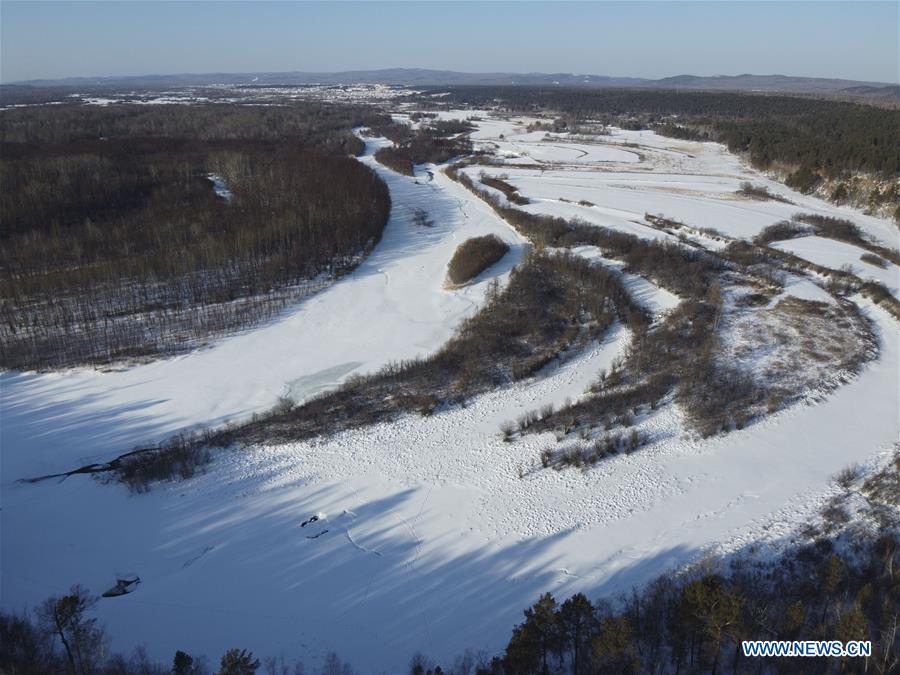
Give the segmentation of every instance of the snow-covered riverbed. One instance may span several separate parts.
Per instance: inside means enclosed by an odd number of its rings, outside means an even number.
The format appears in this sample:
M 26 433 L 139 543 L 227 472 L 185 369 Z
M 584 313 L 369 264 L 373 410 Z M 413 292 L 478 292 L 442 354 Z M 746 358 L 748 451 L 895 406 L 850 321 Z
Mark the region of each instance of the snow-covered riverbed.
M 476 310 L 492 277 L 503 278 L 523 253 L 523 242 L 486 205 L 439 171 L 427 185 L 385 170 L 370 156 L 380 141 L 369 141 L 368 162 L 389 182 L 394 206 L 383 240 L 359 269 L 275 322 L 178 358 L 111 372 L 84 369 L 58 374 L 3 374 L 2 386 L 2 606 L 19 610 L 78 582 L 99 593 L 122 571 L 137 572 L 144 581 L 133 594 L 97 605 L 118 650 L 145 643 L 151 656 L 168 661 L 177 648 L 216 658 L 230 646 L 314 662 L 333 649 L 362 672 L 400 672 L 416 650 L 446 662 L 467 647 L 499 650 L 525 607 L 548 589 L 561 597 L 580 590 L 593 597 L 625 590 L 713 549 L 728 550 L 789 534 L 828 495 L 831 475 L 852 462 L 882 462 L 900 432 L 897 323 L 860 299 L 882 344 L 879 357 L 850 382 L 816 405 L 794 407 L 746 429 L 702 442 L 689 437 L 675 408 L 667 405 L 638 423 L 653 442 L 635 454 L 614 457 L 586 471 L 538 469 L 540 452 L 555 443 L 548 433 L 505 444 L 498 426 L 530 409 L 579 397 L 626 347 L 630 335 L 620 326 L 563 364 L 550 365 L 539 378 L 477 397 L 466 406 L 425 418 L 417 415 L 321 440 L 221 454 L 205 476 L 133 497 L 124 488 L 76 476 L 62 483 L 17 484 L 16 479 L 106 458 L 184 427 L 240 419 L 290 393 L 301 398 L 394 360 L 432 352 L 449 338 L 458 322 Z M 783 204 L 741 201 L 732 194 L 742 180 L 765 181 L 716 147 L 639 134 L 609 139 L 644 146 L 590 149 L 592 156 L 557 152 L 511 122 L 481 122 L 475 139 L 553 167 L 502 169 L 538 210 L 545 204 L 593 222 L 652 237 L 660 234 L 641 222 L 645 210 L 746 237 L 784 217 Z M 513 252 L 475 284 L 453 291 L 442 289 L 446 262 L 464 238 L 493 231 L 514 245 Z M 673 309 L 679 299 L 639 277 L 626 281 L 655 314 Z M 866 231 L 889 242 L 890 224 L 854 215 Z M 831 207 L 790 192 L 799 209 L 833 213 Z M 415 225 L 417 208 L 427 209 L 435 227 Z M 638 163 L 616 153 L 640 154 Z M 300 525 L 315 514 L 315 526 Z

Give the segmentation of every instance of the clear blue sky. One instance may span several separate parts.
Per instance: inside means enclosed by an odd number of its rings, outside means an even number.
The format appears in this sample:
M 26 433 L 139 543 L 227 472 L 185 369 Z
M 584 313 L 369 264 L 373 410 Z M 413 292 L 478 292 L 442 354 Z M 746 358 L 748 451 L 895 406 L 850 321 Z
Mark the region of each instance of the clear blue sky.
M 786 74 L 898 82 L 900 67 L 900 2 L 639 2 L 579 3 L 557 2 L 394 2 L 21 2 L 0 0 L 0 78 L 3 82 L 73 76 L 272 71 L 327 71 L 397 67 L 419 67 L 468 71 L 569 72 L 657 78 L 677 74 Z

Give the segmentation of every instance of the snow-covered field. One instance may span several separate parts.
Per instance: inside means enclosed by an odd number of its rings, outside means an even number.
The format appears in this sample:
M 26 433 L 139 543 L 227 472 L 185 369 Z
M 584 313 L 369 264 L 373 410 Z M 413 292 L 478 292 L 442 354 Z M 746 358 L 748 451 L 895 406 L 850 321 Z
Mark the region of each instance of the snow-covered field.
M 851 244 L 818 236 L 809 236 L 790 240 L 775 242 L 771 245 L 822 266 L 834 269 L 846 269 L 863 279 L 876 281 L 884 285 L 896 296 L 900 290 L 900 267 L 888 261 L 884 261 L 886 266 L 882 268 L 860 259 L 865 250 Z
M 399 176 L 376 165 L 370 154 L 380 141 L 371 141 L 366 158 L 390 185 L 394 209 L 382 242 L 356 271 L 274 322 L 179 358 L 107 372 L 84 369 L 55 374 L 2 374 L 2 606 L 19 610 L 79 582 L 97 593 L 111 585 L 117 572 L 136 572 L 144 581 L 133 594 L 100 602 L 98 612 L 121 650 L 144 643 L 152 656 L 167 661 L 177 648 L 216 658 L 230 646 L 315 662 L 332 649 L 362 672 L 401 672 L 416 650 L 446 663 L 466 648 L 500 650 L 524 608 L 546 590 L 563 597 L 580 590 L 592 597 L 621 591 L 714 550 L 730 550 L 787 536 L 831 493 L 830 476 L 854 461 L 876 465 L 887 457 L 900 432 L 900 351 L 896 322 L 880 309 L 856 297 L 880 341 L 880 355 L 851 381 L 815 404 L 795 406 L 742 430 L 700 442 L 687 432 L 672 404 L 637 420 L 652 442 L 634 454 L 615 456 L 585 471 L 541 469 L 540 452 L 556 443 L 551 433 L 504 443 L 498 426 L 530 410 L 579 398 L 626 348 L 631 335 L 617 324 L 604 339 L 528 380 L 427 418 L 414 415 L 322 440 L 222 453 L 206 475 L 139 495 L 83 477 L 24 486 L 15 480 L 102 460 L 185 427 L 242 419 L 287 395 L 301 399 L 392 361 L 434 352 L 479 305 L 491 277 L 504 279 L 526 245 L 488 206 L 437 170 L 432 183 Z M 848 217 L 886 245 L 897 246 L 894 226 L 791 191 L 753 172 L 717 145 L 676 141 L 645 132 L 617 131 L 595 143 L 548 141 L 515 121 L 480 121 L 473 138 L 513 164 L 483 168 L 494 176 L 504 172 L 536 212 L 573 217 L 647 237 L 668 237 L 643 221 L 647 212 L 746 238 L 799 210 Z M 442 288 L 446 263 L 463 239 L 490 231 L 507 240 L 514 250 L 471 285 L 453 291 Z M 665 315 L 681 300 L 642 277 L 625 275 L 627 288 L 654 314 Z M 750 201 L 734 193 L 746 179 L 787 197 L 795 204 Z M 797 277 L 785 290 L 820 299 L 830 297 L 810 280 Z M 801 247 L 808 238 L 784 242 L 785 248 L 812 260 L 820 251 Z M 435 227 L 415 225 L 416 208 L 427 209 Z M 600 252 L 585 246 L 576 253 L 596 260 Z
M 795 192 L 753 170 L 719 144 L 690 142 L 664 138 L 648 131 L 612 130 L 611 135 L 598 137 L 606 146 L 565 143 L 560 134 L 547 141 L 547 131 L 516 133 L 516 125 L 507 123 L 494 129 L 504 140 L 489 140 L 486 131 L 472 136 L 481 140 L 481 147 L 494 148 L 507 164 L 502 167 L 482 167 L 491 175 L 506 173 L 509 182 L 534 201 L 528 210 L 564 217 L 579 217 L 597 224 L 627 228 L 646 214 L 661 214 L 696 228 L 713 228 L 731 237 L 751 238 L 767 226 L 801 212 L 850 218 L 866 233 L 894 248 L 900 240 L 896 227 L 889 222 Z M 753 200 L 737 193 L 744 181 L 768 188 L 771 193 L 785 197 L 793 203 Z M 598 158 L 591 162 L 568 158 L 574 153 L 589 149 Z M 627 160 L 604 153 L 624 151 L 631 155 Z M 595 205 L 587 208 L 576 203 L 583 199 Z M 639 153 L 641 161 L 633 161 L 634 153 Z M 528 163 L 527 168 L 514 165 Z

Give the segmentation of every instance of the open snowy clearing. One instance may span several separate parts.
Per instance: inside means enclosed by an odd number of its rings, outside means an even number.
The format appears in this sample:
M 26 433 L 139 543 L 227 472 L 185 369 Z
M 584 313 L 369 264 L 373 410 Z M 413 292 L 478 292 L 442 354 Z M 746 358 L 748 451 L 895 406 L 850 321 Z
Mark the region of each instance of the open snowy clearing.
M 216 658 L 230 646 L 315 662 L 333 649 L 362 672 L 401 672 L 416 650 L 446 662 L 466 648 L 500 649 L 526 606 L 547 590 L 561 598 L 580 590 L 592 597 L 621 591 L 705 554 L 787 537 L 831 493 L 830 476 L 855 461 L 874 465 L 886 459 L 900 432 L 900 361 L 896 323 L 883 311 L 856 297 L 880 341 L 880 355 L 855 378 L 813 405 L 798 405 L 739 431 L 700 442 L 686 432 L 678 410 L 670 404 L 638 418 L 637 426 L 652 442 L 635 453 L 616 455 L 584 471 L 541 468 L 540 451 L 557 444 L 551 433 L 503 442 L 498 426 L 546 404 L 576 399 L 626 350 L 631 335 L 616 323 L 603 340 L 548 366 L 536 377 L 426 417 L 413 415 L 317 441 L 219 453 L 208 474 L 134 497 L 123 487 L 79 477 L 24 486 L 14 480 L 105 459 L 187 427 L 239 419 L 288 395 L 300 399 L 331 388 L 353 373 L 369 372 L 389 361 L 431 353 L 449 338 L 458 322 L 478 309 L 490 278 L 505 278 L 526 245 L 490 208 L 438 170 L 429 184 L 382 169 L 370 155 L 384 141 L 370 140 L 365 158 L 389 183 L 394 207 L 382 241 L 357 270 L 270 324 L 174 359 L 108 372 L 82 369 L 56 374 L 2 374 L 2 605 L 21 610 L 77 583 L 101 593 L 126 569 L 143 580 L 131 595 L 103 600 L 97 607 L 119 650 L 146 643 L 152 656 L 167 661 L 176 648 Z M 533 200 L 525 209 L 584 220 L 649 238 L 672 238 L 642 222 L 646 211 L 746 238 L 799 210 L 848 217 L 889 246 L 897 245 L 893 226 L 791 192 L 749 170 L 719 146 L 674 141 L 643 132 L 616 132 L 604 142 L 638 144 L 640 148 L 610 148 L 641 160 L 576 159 L 547 170 L 487 166 Z M 453 291 L 442 290 L 447 260 L 462 240 L 491 232 L 509 242 L 513 251 L 469 286 Z M 472 137 L 516 161 L 551 146 L 518 122 L 482 120 Z M 640 276 L 622 273 L 634 297 L 656 315 L 665 315 L 680 299 Z M 795 200 L 795 205 L 751 201 L 733 194 L 746 179 Z M 808 278 L 790 278 L 785 292 L 819 300 L 831 298 Z M 435 227 L 415 225 L 416 208 L 426 209 Z M 599 250 L 583 246 L 574 253 L 600 261 Z
M 873 238 L 890 247 L 900 245 L 900 234 L 891 223 L 796 192 L 750 168 L 720 144 L 691 142 L 662 137 L 650 131 L 632 131 L 612 129 L 609 136 L 597 136 L 591 144 L 565 143 L 565 135 L 552 135 L 552 141 L 545 131 L 526 132 L 528 119 L 515 122 L 478 122 L 479 130 L 471 135 L 481 148 L 494 151 L 504 162 L 504 166 L 481 167 L 491 174 L 506 173 L 523 196 L 536 200 L 533 210 L 553 209 L 552 215 L 565 215 L 556 204 L 572 208 L 571 215 L 591 219 L 576 207 L 579 200 L 591 201 L 607 221 L 618 218 L 620 225 L 643 219 L 645 213 L 662 214 L 696 228 L 713 228 L 731 237 L 751 238 L 768 226 L 801 211 L 850 219 Z M 569 150 L 539 168 L 515 166 L 519 164 L 533 165 L 535 156 L 548 152 L 545 148 L 558 146 L 594 152 L 628 153 L 629 158 L 610 155 L 593 162 L 567 158 Z M 737 193 L 746 180 L 792 202 L 753 200 Z

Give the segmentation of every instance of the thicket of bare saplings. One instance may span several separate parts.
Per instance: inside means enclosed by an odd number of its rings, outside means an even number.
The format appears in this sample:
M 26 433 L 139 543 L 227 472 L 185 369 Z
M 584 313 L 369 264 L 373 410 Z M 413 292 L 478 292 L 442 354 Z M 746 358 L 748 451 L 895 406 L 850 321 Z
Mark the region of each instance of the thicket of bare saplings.
M 385 124 L 373 126 L 372 131 L 393 141 L 395 145 L 378 150 L 375 156 L 379 162 L 400 173 L 411 176 L 414 172 L 413 165 L 427 163 L 442 163 L 458 156 L 470 154 L 472 150 L 472 142 L 465 136 L 458 136 L 458 134 L 472 129 L 471 125 L 454 121 L 436 122 L 413 129 L 404 124 Z
M 762 229 L 752 240 L 759 245 L 766 245 L 773 242 L 787 240 L 804 236 L 811 234 L 811 228 L 792 221 L 785 220 L 777 222 Z
M 217 444 L 288 441 L 334 434 L 342 430 L 391 419 L 410 410 L 430 414 L 443 404 L 460 401 L 480 392 L 530 376 L 554 359 L 561 358 L 587 341 L 601 337 L 614 319 L 643 316 L 643 311 L 632 302 L 616 273 L 569 255 L 534 254 L 514 270 L 504 291 L 490 293 L 484 308 L 461 325 L 456 334 L 436 355 L 425 359 L 391 365 L 375 375 L 351 380 L 340 389 L 291 409 L 264 416 L 236 430 L 228 430 L 212 439 Z
M 211 119 L 205 107 L 174 106 L 147 116 L 128 107 L 97 111 L 83 108 L 63 108 L 59 126 L 46 134 L 39 122 L 51 114 L 42 109 L 32 122 L 7 115 L 0 118 L 2 138 L 29 138 L 29 142 L 3 142 L 0 164 L 0 267 L 0 367 L 41 368 L 84 362 L 100 362 L 124 356 L 167 352 L 266 318 L 324 282 L 320 274 L 335 275 L 352 268 L 379 239 L 391 206 L 387 186 L 369 169 L 347 155 L 341 142 L 334 153 L 292 140 L 263 140 L 280 132 L 302 136 L 302 120 L 311 115 L 311 135 L 319 134 L 324 149 L 343 134 L 316 117 L 315 111 L 272 113 L 271 109 L 218 106 L 220 139 L 190 140 L 160 134 L 196 132 L 196 126 Z M 223 181 L 231 194 L 224 197 L 216 193 L 210 173 Z M 341 112 L 340 125 L 355 120 Z
M 748 181 L 742 183 L 738 193 L 749 198 L 762 201 L 772 200 L 790 204 L 790 200 L 782 196 L 771 192 L 765 185 L 755 185 Z
M 468 282 L 502 258 L 508 252 L 509 246 L 496 235 L 490 234 L 482 236 L 470 238 L 458 246 L 448 265 L 447 278 L 452 285 L 459 285 Z

